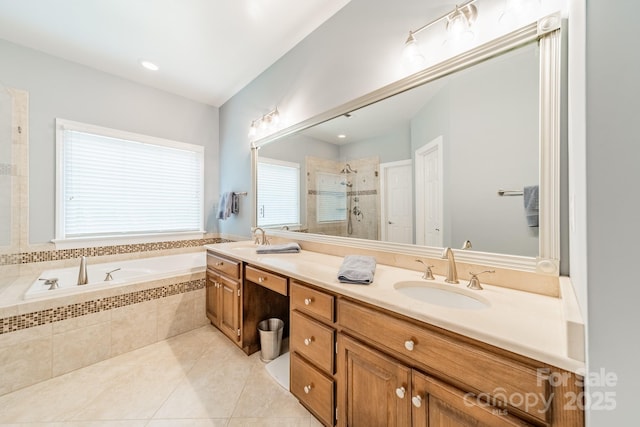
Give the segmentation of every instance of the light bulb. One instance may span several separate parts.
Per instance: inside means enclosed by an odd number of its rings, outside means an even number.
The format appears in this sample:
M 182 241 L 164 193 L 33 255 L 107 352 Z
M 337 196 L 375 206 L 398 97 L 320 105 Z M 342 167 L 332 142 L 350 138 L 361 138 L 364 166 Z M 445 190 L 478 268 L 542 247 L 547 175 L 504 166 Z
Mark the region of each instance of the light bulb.
M 271 116 L 271 120 L 273 124 L 273 125 L 277 125 L 280 121 L 280 115 L 278 109 L 276 108 L 272 114 Z
M 417 41 L 411 31 L 407 40 L 405 43 L 403 50 L 403 57 L 406 62 L 413 67 L 416 67 L 424 63 L 425 59 L 417 44 Z
M 463 37 L 463 35 L 469 31 L 469 24 L 468 20 L 465 16 L 458 8 L 448 17 L 447 26 L 447 30 L 451 35 L 455 39 L 459 39 Z
M 447 22 L 446 27 L 453 40 L 468 39 L 472 39 L 474 35 L 471 29 L 472 24 L 474 23 L 477 17 L 477 7 L 473 4 L 468 4 L 461 8 L 457 7 L 447 18 Z
M 146 60 L 140 60 L 140 64 L 146 69 L 152 71 L 158 71 L 159 69 L 159 67 L 154 63 L 150 61 Z

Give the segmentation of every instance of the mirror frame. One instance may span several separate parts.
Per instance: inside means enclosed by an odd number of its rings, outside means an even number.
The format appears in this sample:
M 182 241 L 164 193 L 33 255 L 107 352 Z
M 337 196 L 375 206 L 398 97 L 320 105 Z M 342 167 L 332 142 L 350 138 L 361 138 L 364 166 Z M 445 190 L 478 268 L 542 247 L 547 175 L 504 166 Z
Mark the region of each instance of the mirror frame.
M 257 170 L 258 150 L 265 145 L 350 112 L 464 69 L 537 40 L 540 49 L 539 74 L 540 81 L 539 96 L 539 148 L 540 152 L 539 175 L 539 252 L 537 258 L 505 254 L 456 250 L 456 257 L 459 261 L 557 276 L 559 272 L 560 239 L 560 168 L 561 66 L 561 13 L 555 13 L 514 31 L 409 76 L 356 99 L 260 139 L 251 143 L 252 155 L 252 179 L 253 193 L 252 228 L 257 226 Z M 388 250 L 419 257 L 441 258 L 442 248 L 395 243 L 373 240 L 268 229 L 269 234 L 294 240 L 340 245 L 373 250 Z

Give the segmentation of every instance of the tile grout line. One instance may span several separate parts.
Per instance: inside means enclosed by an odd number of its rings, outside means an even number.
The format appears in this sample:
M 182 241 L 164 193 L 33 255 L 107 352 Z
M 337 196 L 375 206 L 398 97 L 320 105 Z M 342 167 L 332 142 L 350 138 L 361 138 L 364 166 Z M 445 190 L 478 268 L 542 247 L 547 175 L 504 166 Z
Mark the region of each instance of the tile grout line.
M 198 362 L 204 358 L 207 352 L 204 348 L 199 356 L 184 374 L 184 378 L 178 382 L 172 390 L 158 407 L 147 421 L 144 427 L 148 427 L 155 419 L 155 417 L 162 408 L 169 400 L 178 389 L 183 382 L 187 380 L 189 373 L 197 366 Z M 194 331 L 201 328 L 196 328 L 191 331 Z M 171 337 L 162 341 L 166 341 L 172 337 Z

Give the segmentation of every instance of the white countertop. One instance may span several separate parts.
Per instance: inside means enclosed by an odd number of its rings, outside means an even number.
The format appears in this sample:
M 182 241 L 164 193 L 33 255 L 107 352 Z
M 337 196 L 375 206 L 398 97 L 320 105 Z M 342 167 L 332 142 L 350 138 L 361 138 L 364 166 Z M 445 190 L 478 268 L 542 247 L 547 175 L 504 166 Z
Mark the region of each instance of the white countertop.
M 572 372 L 583 373 L 585 365 L 583 361 L 568 357 L 569 340 L 567 332 L 566 301 L 556 298 L 483 284 L 484 290 L 478 291 L 478 297 L 490 304 L 489 308 L 478 310 L 455 309 L 427 303 L 405 296 L 394 288 L 395 283 L 408 280 L 421 281 L 422 273 L 416 271 L 378 264 L 375 273 L 374 282 L 368 285 L 342 284 L 337 279 L 337 274 L 344 258 L 305 250 L 294 254 L 257 254 L 254 243 L 247 241 L 210 245 L 205 245 L 207 249 L 317 286 L 391 311 L 483 342 Z M 444 284 L 444 277 L 436 275 L 436 283 L 466 290 L 466 279 L 456 285 Z

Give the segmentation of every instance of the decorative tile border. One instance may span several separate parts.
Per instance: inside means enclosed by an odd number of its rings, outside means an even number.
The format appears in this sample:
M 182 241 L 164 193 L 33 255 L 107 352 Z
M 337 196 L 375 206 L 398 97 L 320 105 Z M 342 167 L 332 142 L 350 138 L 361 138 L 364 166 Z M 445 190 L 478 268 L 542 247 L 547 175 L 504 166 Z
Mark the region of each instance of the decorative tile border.
M 139 303 L 203 289 L 206 285 L 206 278 L 194 280 L 118 295 L 88 301 L 19 315 L 4 318 L 0 318 L 0 335 L 47 324 L 52 323 L 127 306 Z
M 85 248 L 30 252 L 7 254 L 0 254 L 0 266 L 72 259 L 82 256 L 93 257 L 98 256 L 113 255 L 162 250 L 202 246 L 208 244 L 224 243 L 230 241 L 222 238 L 207 238 L 203 239 L 198 239 L 135 244 L 92 247 Z

